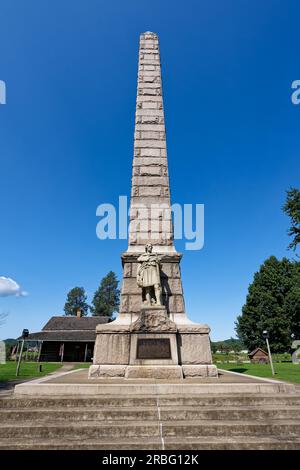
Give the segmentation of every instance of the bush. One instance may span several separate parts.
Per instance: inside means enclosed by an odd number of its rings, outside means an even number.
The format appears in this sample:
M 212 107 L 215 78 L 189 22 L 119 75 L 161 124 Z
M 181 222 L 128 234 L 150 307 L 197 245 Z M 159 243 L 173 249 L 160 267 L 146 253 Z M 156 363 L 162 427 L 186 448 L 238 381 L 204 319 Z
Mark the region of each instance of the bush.
M 211 356 L 213 356 L 213 360 L 214 362 L 225 363 L 233 362 L 240 363 L 248 362 L 250 361 L 248 355 L 244 353 L 240 353 L 236 354 L 231 353 L 225 354 L 227 353 L 216 353 Z M 272 356 L 273 362 L 277 363 L 286 362 L 291 362 L 291 355 L 290 353 L 286 353 L 278 354 L 280 353 L 276 354 L 272 354 Z

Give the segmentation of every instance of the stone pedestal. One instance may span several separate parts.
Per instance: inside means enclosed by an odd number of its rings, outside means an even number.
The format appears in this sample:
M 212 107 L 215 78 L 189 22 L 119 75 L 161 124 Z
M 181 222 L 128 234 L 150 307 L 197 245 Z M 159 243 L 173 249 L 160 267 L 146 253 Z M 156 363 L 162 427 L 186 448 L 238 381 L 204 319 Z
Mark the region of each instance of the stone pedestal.
M 96 342 L 94 354 L 94 365 L 90 367 L 89 378 L 106 378 L 111 377 L 132 379 L 141 378 L 168 379 L 178 379 L 186 377 L 212 377 L 217 376 L 217 368 L 211 364 L 211 356 L 209 340 L 209 329 L 207 325 L 189 324 L 179 326 L 168 317 L 166 306 L 156 306 L 142 308 L 136 320 L 130 324 L 123 324 L 117 321 L 108 324 L 98 325 Z
M 178 378 L 182 378 L 182 369 L 178 364 L 177 329 L 176 324 L 168 318 L 166 308 L 161 306 L 143 307 L 138 318 L 131 326 L 130 329 L 131 334 L 130 341 L 130 356 L 129 365 L 126 370 L 125 378 L 154 378 L 159 379 Z

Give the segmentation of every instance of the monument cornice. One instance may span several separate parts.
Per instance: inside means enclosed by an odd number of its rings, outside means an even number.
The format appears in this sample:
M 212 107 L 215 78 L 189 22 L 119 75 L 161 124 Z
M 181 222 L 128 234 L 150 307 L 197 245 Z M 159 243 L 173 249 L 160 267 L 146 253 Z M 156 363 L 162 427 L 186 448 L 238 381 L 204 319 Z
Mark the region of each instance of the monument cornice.
M 164 263 L 179 263 L 183 255 L 184 254 L 176 252 L 172 253 L 161 253 L 157 252 L 157 253 L 160 257 L 161 262 Z M 124 252 L 121 256 L 122 263 L 123 267 L 125 262 L 133 263 L 137 262 L 138 257 L 144 252 L 142 251 L 140 252 Z

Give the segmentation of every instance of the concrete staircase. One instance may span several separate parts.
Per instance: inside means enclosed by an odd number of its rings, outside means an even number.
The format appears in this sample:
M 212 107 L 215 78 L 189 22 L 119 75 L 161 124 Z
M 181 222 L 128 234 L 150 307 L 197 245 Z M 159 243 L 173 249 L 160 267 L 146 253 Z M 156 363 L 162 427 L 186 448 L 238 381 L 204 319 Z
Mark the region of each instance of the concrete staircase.
M 66 397 L 48 398 L 4 398 L 0 400 L 0 450 L 9 449 L 150 449 L 158 450 L 171 449 L 183 450 L 226 449 L 300 449 L 300 394 L 279 394 L 220 395 L 216 396 L 204 395 L 185 396 L 181 395 L 157 396 L 90 397 L 86 398 Z

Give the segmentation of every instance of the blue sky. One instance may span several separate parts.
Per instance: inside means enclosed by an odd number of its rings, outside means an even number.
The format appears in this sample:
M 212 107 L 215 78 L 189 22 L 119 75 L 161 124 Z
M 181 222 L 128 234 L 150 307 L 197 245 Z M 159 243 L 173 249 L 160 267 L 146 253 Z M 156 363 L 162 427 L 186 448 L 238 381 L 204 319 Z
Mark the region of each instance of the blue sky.
M 62 314 L 66 294 L 74 285 L 85 286 L 90 299 L 100 280 L 111 269 L 121 277 L 120 254 L 127 249 L 126 240 L 99 241 L 96 236 L 96 207 L 103 202 L 117 203 L 118 195 L 129 195 L 131 174 L 139 33 L 149 30 L 159 34 L 162 61 L 164 97 L 172 203 L 205 203 L 205 247 L 200 251 L 184 251 L 184 243 L 176 242 L 177 250 L 184 253 L 182 268 L 187 313 L 193 320 L 210 324 L 214 341 L 234 335 L 234 322 L 245 300 L 248 286 L 260 264 L 271 255 L 286 256 L 288 219 L 280 211 L 288 186 L 299 186 L 299 133 L 300 107 L 291 103 L 291 82 L 300 78 L 299 45 L 299 2 L 271 0 L 186 0 L 182 2 L 149 0 L 91 0 L 87 2 L 75 0 L 1 0 L 0 59 L 0 79 L 6 82 L 8 104 L 0 106 L 0 183 L 1 187 L 0 276 L 13 277 L 29 295 L 0 297 L 0 310 L 10 313 L 0 331 L 1 338 L 18 336 L 23 328 L 38 332 L 51 315 Z

